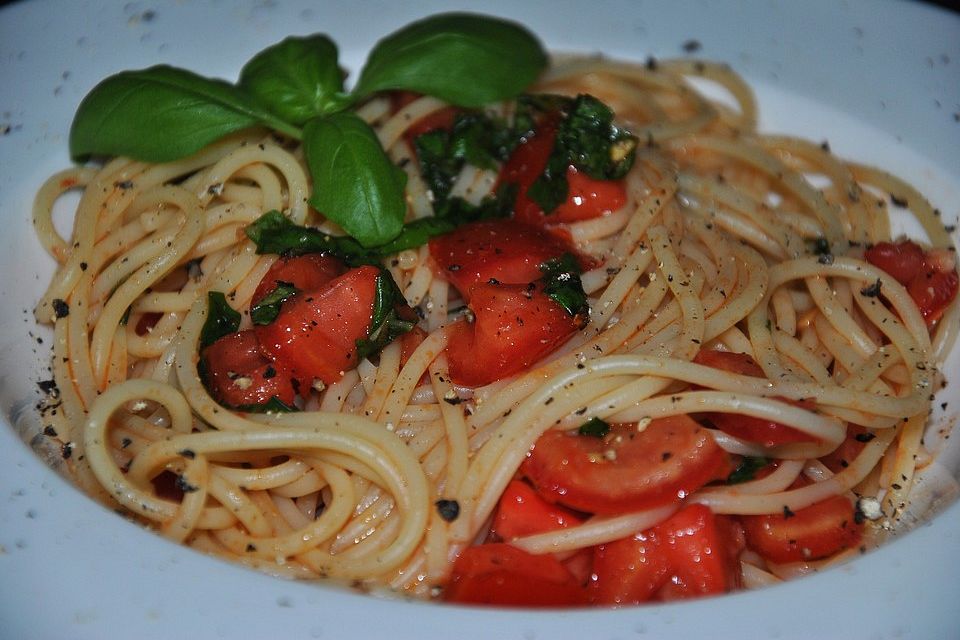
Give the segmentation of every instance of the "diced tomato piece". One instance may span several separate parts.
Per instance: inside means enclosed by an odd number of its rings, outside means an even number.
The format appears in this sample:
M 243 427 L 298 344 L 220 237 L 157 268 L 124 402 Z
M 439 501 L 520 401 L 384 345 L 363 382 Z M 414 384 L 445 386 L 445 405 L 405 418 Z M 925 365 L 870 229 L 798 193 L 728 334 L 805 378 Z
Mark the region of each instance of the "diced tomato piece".
M 573 576 L 560 562 L 550 555 L 533 555 L 505 543 L 494 543 L 465 548 L 454 564 L 451 578 L 445 593 L 445 600 L 456 603 L 524 607 L 553 607 L 574 606 L 586 603 L 586 593 Z
M 861 452 L 866 444 L 873 436 L 868 433 L 867 429 L 859 425 L 848 423 L 846 437 L 844 441 L 831 453 L 820 458 L 821 462 L 833 472 L 838 473 L 848 466 Z
M 928 326 L 932 327 L 940 318 L 956 297 L 960 283 L 960 279 L 955 271 L 940 272 L 936 271 L 924 271 L 910 282 L 907 289 L 911 297 L 917 305 Z
M 277 361 L 288 367 L 301 382 L 309 386 L 315 378 L 330 384 L 340 379 L 345 371 L 355 368 L 358 362 L 356 341 L 368 338 L 380 269 L 370 266 L 362 266 L 349 271 L 317 289 L 303 291 L 288 298 L 284 303 L 277 318 L 268 325 L 258 325 L 254 329 L 265 351 Z
M 740 517 L 746 536 L 747 546 L 768 560 L 779 563 L 793 562 L 826 558 L 846 549 L 856 546 L 862 538 L 863 526 L 855 521 L 854 505 L 844 495 L 837 495 L 792 513 L 786 510 L 781 514 L 776 514 Z
M 901 243 L 880 242 L 868 248 L 865 252 L 865 259 L 890 275 L 899 282 L 906 286 L 924 269 L 924 252 L 920 246 L 910 241 L 900 242 Z
M 579 321 L 543 292 L 543 287 L 539 282 L 526 285 L 478 284 L 473 286 L 469 306 L 475 316 L 472 323 L 461 320 L 451 325 L 447 349 L 450 376 L 457 384 L 473 387 L 485 385 L 526 369 L 554 350 L 573 335 L 580 326 Z
M 492 524 L 492 532 L 505 541 L 517 538 L 556 530 L 582 524 L 584 519 L 574 512 L 561 506 L 549 503 L 542 498 L 525 482 L 513 479 L 507 487 L 501 497 Z
M 204 349 L 202 356 L 205 366 L 205 382 L 212 396 L 219 402 L 231 407 L 239 407 L 264 404 L 274 397 L 288 405 L 292 405 L 296 396 L 292 373 L 283 365 L 275 362 L 263 351 L 255 333 L 251 329 L 226 335 Z
M 579 171 L 571 165 L 567 170 L 566 175 L 569 187 L 567 200 L 547 215 L 538 204 L 527 196 L 527 190 L 543 173 L 553 149 L 556 133 L 556 124 L 552 119 L 539 126 L 535 134 L 517 147 L 502 169 L 499 183 L 516 183 L 520 187 L 515 208 L 516 220 L 538 225 L 568 223 L 598 217 L 621 208 L 627 200 L 624 180 L 597 180 Z
M 956 297 L 960 286 L 960 278 L 957 273 L 953 256 L 941 250 L 924 251 L 919 245 L 909 240 L 897 243 L 881 242 L 867 249 L 864 255 L 867 261 L 885 271 L 906 287 L 911 297 L 917 305 L 929 328 L 933 328 L 937 322 Z
M 710 412 L 705 416 L 714 426 L 732 436 L 768 447 L 797 442 L 815 442 L 816 438 L 792 427 L 776 422 L 746 415 L 717 412 Z M 763 369 L 747 354 L 709 350 L 701 350 L 694 359 L 696 363 L 742 375 L 757 377 L 764 377 Z M 784 400 L 792 405 L 808 408 L 812 406 L 811 402 Z
M 613 426 L 604 438 L 550 431 L 539 438 L 532 452 L 520 468 L 544 499 L 581 511 L 600 514 L 615 514 L 659 506 L 679 501 L 709 482 L 727 477 L 732 469 L 731 457 L 717 445 L 708 430 L 684 414 L 654 420 L 640 432 L 634 424 Z
M 640 534 L 597 546 L 594 556 L 594 578 L 589 587 L 592 603 L 614 605 L 635 604 L 655 599 L 678 599 L 725 593 L 738 587 L 740 583 L 739 554 L 744 549 L 743 535 L 737 524 L 728 518 L 714 515 L 707 506 L 695 504 L 684 508 L 660 524 Z
M 282 257 L 273 263 L 258 285 L 251 299 L 251 306 L 255 305 L 265 296 L 274 290 L 279 282 L 285 282 L 302 291 L 314 290 L 319 288 L 347 271 L 345 265 L 338 259 L 332 256 L 317 254 L 308 254 L 295 257 Z
M 495 220 L 468 223 L 447 234 L 431 239 L 429 243 L 430 253 L 439 273 L 453 284 L 465 299 L 469 300 L 471 287 L 494 280 L 503 284 L 526 284 L 537 280 L 543 276 L 540 265 L 571 250 L 561 241 L 538 227 L 509 220 Z

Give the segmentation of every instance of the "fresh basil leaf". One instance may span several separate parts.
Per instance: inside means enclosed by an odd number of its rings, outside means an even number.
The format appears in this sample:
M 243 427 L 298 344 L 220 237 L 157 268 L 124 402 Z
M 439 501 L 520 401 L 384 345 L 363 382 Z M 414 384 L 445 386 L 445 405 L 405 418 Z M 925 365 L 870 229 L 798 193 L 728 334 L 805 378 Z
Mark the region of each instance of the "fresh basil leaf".
M 603 420 L 597 417 L 593 417 L 581 425 L 578 430 L 579 435 L 602 438 L 608 434 L 610 430 L 610 425 Z
M 452 13 L 433 16 L 411 24 L 379 41 L 371 52 L 353 92 L 358 99 L 382 90 L 403 89 L 434 96 L 460 106 L 477 107 L 517 95 L 537 78 L 547 64 L 547 56 L 535 36 L 518 24 L 491 17 L 462 13 Z
M 277 118 L 261 106 L 258 101 L 227 82 L 206 78 L 185 70 L 167 66 L 157 66 L 142 70 L 127 71 L 108 77 L 96 86 L 82 101 L 72 123 L 70 134 L 70 153 L 73 158 L 78 159 L 94 154 L 125 156 L 148 162 L 166 162 L 184 157 L 231 133 L 259 124 L 267 125 L 287 135 L 299 137 L 299 130 Z
M 279 314 L 282 303 L 291 296 L 300 291 L 293 284 L 277 280 L 276 287 L 255 304 L 251 307 L 250 314 L 252 322 L 257 325 L 266 325 L 271 323 Z
M 584 315 L 590 310 L 580 277 L 581 270 L 574 256 L 568 253 L 542 263 L 539 267 L 543 273 L 544 293 L 565 309 L 572 316 Z
M 208 296 L 208 314 L 200 334 L 200 349 L 206 347 L 225 336 L 238 331 L 242 316 L 229 305 L 223 292 L 216 291 L 209 291 Z
M 415 315 L 408 305 L 402 293 L 389 272 L 382 269 L 377 278 L 373 311 L 368 338 L 356 341 L 358 357 L 364 358 L 377 353 L 399 336 L 413 329 L 416 323 L 413 319 Z M 400 316 L 406 316 L 411 319 L 406 319 Z
M 312 117 L 336 111 L 344 106 L 343 87 L 343 74 L 338 65 L 338 53 L 336 45 L 327 36 L 319 34 L 305 37 L 289 37 L 255 55 L 241 70 L 238 83 L 241 89 L 256 97 L 277 116 L 295 125 L 301 126 Z
M 355 113 L 342 112 L 309 120 L 304 128 L 303 147 L 308 167 L 313 180 L 313 194 L 309 202 L 319 211 L 338 224 L 365 248 L 386 243 L 396 237 L 401 231 L 407 208 L 405 197 L 406 174 L 390 161 L 373 130 Z
M 293 256 L 314 253 L 330 254 L 341 259 L 349 266 L 358 266 L 364 264 L 377 264 L 377 256 L 361 246 L 353 239 L 348 236 L 332 236 L 317 229 L 297 225 L 276 210 L 270 210 L 245 228 L 245 234 L 256 244 L 258 254 L 278 254 Z
M 764 457 L 757 457 L 747 456 L 742 459 L 738 465 L 729 475 L 727 479 L 727 484 L 737 484 L 747 482 L 753 480 L 757 472 L 769 464 L 770 460 Z

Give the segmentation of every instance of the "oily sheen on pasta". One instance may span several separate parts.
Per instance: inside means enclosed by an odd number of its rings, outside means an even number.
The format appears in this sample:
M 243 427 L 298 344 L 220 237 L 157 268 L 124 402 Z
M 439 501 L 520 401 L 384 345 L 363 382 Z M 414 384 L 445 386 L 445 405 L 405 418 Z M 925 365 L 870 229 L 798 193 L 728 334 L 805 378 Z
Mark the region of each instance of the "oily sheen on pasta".
M 599 215 L 558 221 L 545 214 L 541 228 L 577 256 L 588 309 L 561 342 L 503 376 L 494 371 L 477 387 L 452 372 L 450 342 L 479 321 L 477 290 L 457 291 L 454 271 L 438 267 L 436 240 L 381 258 L 415 316 L 419 340 L 399 337 L 328 381 L 299 384 L 294 411 L 249 411 L 224 403 L 205 382 L 201 336 L 211 311 L 208 293 L 221 292 L 249 330 L 251 299 L 273 265 L 288 258 L 260 252 L 244 231 L 272 209 L 292 223 L 341 237 L 344 232 L 307 203 L 313 186 L 298 143 L 254 127 L 234 133 L 181 160 L 155 164 L 119 157 L 52 176 L 37 196 L 34 218 L 38 236 L 60 267 L 36 309 L 39 320 L 54 324 L 53 368 L 63 405 L 47 419 L 71 454 L 66 463 L 83 490 L 171 539 L 282 577 L 343 579 L 366 589 L 390 589 L 425 598 L 519 604 L 470 592 L 470 580 L 502 574 L 464 562 L 470 548 L 509 546 L 527 567 L 531 556 L 554 564 L 506 577 L 543 594 L 542 581 L 564 585 L 564 595 L 532 604 L 619 604 L 758 587 L 847 557 L 880 540 L 908 502 L 914 474 L 930 460 L 920 440 L 940 378 L 936 368 L 954 340 L 958 313 L 948 298 L 932 311 L 921 294 L 936 287 L 899 280 L 869 250 L 895 246 L 887 211 L 890 194 L 905 202 L 927 233 L 918 255 L 928 274 L 956 272 L 949 238 L 925 198 L 893 175 L 834 156 L 825 145 L 756 131 L 757 109 L 748 86 L 724 65 L 683 60 L 630 64 L 591 57 L 556 62 L 526 93 L 593 97 L 613 109 L 616 126 L 636 137 L 635 161 L 622 179 L 623 201 Z M 593 467 L 615 466 L 624 440 L 652 438 L 663 426 L 698 438 L 690 456 L 715 448 L 717 465 L 696 482 L 677 477 L 664 496 L 619 502 L 601 472 L 595 475 L 598 504 L 565 499 L 565 458 L 554 468 L 545 463 L 548 439 L 592 447 Z M 451 110 L 437 97 L 380 92 L 355 107 L 406 179 L 407 222 L 433 217 L 435 198 L 421 169 L 412 128 Z M 774 531 L 839 495 L 853 532 L 826 555 L 799 548 L 799 557 L 774 553 L 751 530 Z M 676 554 L 684 550 L 670 529 L 682 514 L 696 514 L 698 531 L 719 525 L 731 556 L 726 583 L 697 582 Z M 603 576 L 624 539 L 666 558 L 644 593 L 591 583 L 635 579 Z M 504 184 L 500 169 L 465 163 L 449 193 L 477 206 Z M 511 530 L 504 492 L 530 491 L 511 506 L 538 503 L 553 524 Z M 82 189 L 69 239 L 57 235 L 51 214 L 62 193 Z M 671 467 L 680 451 L 666 447 L 635 473 L 693 473 Z M 705 79 L 727 90 L 733 101 L 716 103 L 695 90 L 689 79 Z M 511 100 L 482 107 L 487 114 L 510 119 L 518 106 Z M 790 437 L 758 438 L 743 425 L 772 425 Z M 752 465 L 755 471 L 734 481 L 732 473 Z M 664 587 L 671 575 L 686 587 Z

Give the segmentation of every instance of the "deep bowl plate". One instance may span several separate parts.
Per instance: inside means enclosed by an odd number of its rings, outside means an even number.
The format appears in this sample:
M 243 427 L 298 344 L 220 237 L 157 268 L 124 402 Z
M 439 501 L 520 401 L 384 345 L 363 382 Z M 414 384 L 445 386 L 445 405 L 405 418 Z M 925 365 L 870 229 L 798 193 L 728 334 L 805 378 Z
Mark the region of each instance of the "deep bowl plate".
M 90 501 L 29 447 L 41 426 L 33 407 L 41 399 L 37 381 L 47 378 L 50 332 L 34 325 L 31 312 L 54 268 L 35 238 L 29 221 L 33 193 L 48 175 L 69 165 L 66 137 L 76 104 L 98 80 L 119 70 L 167 63 L 232 80 L 250 55 L 290 34 L 326 32 L 339 44 L 344 65 L 355 72 L 376 39 L 417 17 L 466 5 L 447 2 L 329 2 L 253 0 L 242 2 L 173 0 L 54 2 L 33 0 L 0 9 L 0 301 L 0 635 L 11 638 L 200 637 L 585 638 L 669 637 L 804 638 L 818 637 L 921 638 L 957 637 L 960 595 L 960 504 L 954 504 L 906 535 L 842 567 L 770 589 L 672 605 L 612 610 L 541 612 L 468 609 L 363 596 L 332 585 L 284 582 L 174 545 Z M 960 17 L 922 4 L 854 1 L 624 2 L 554 0 L 545 4 L 500 0 L 477 3 L 471 9 L 517 19 L 537 33 L 549 48 L 637 59 L 691 55 L 728 62 L 754 86 L 760 101 L 763 129 L 829 141 L 835 153 L 884 167 L 912 181 L 941 209 L 946 224 L 954 224 L 960 212 Z M 939 392 L 927 443 L 940 447 L 939 433 L 953 425 L 960 402 L 960 358 L 955 354 L 945 365 L 949 386 Z M 956 477 L 960 448 L 945 446 L 940 458 L 943 468 Z

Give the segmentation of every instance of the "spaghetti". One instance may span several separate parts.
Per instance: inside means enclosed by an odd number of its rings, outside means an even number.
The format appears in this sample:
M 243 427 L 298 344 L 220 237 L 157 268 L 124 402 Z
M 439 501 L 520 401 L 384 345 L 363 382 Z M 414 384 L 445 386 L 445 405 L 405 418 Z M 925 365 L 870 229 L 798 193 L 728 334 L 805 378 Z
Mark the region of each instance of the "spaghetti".
M 892 242 L 885 195 L 904 198 L 930 239 L 922 258 L 945 274 L 955 272 L 950 240 L 923 196 L 892 175 L 838 158 L 817 144 L 756 131 L 757 109 L 748 86 L 724 65 L 677 60 L 645 65 L 579 58 L 559 62 L 529 90 L 532 94 L 593 95 L 616 112 L 616 123 L 639 139 L 634 165 L 623 179 L 625 201 L 599 216 L 546 225 L 569 241 L 588 268 L 580 276 L 590 312 L 585 324 L 538 362 L 478 387 L 457 384 L 449 348 L 465 303 L 425 244 L 382 259 L 426 336 L 410 350 L 396 339 L 337 378 L 298 392 L 299 411 L 258 413 L 229 409 L 212 396 L 198 367 L 209 292 L 222 292 L 249 329 L 251 299 L 279 256 L 260 253 L 243 231 L 272 209 L 292 222 L 336 236 L 343 232 L 306 203 L 311 187 L 300 146 L 254 128 L 233 134 L 182 160 L 155 165 L 118 157 L 99 167 L 79 167 L 56 174 L 40 189 L 33 214 L 37 235 L 60 267 L 37 308 L 37 319 L 54 324 L 54 373 L 63 403 L 54 419 L 56 434 L 71 447 L 70 468 L 81 487 L 104 503 L 123 509 L 170 539 L 274 574 L 299 578 L 326 577 L 440 598 L 464 550 L 500 538 L 517 550 L 570 563 L 620 539 L 668 537 L 663 524 L 696 504 L 736 525 L 750 517 L 792 515 L 841 495 L 852 519 L 866 512 L 855 500 L 879 500 L 883 517 L 867 524 L 866 540 L 879 539 L 907 502 L 917 469 L 930 461 L 920 438 L 939 379 L 936 367 L 955 339 L 957 305 L 926 314 L 910 287 L 864 257 L 866 249 Z M 598 512 L 545 491 L 531 465 L 549 434 L 595 443 L 602 455 L 616 456 L 615 438 L 651 433 L 677 416 L 695 416 L 699 433 L 733 466 L 756 461 L 767 470 L 737 485 L 719 473 L 658 503 Z M 409 129 L 449 106 L 435 97 L 417 97 L 402 105 L 381 93 L 356 108 L 407 178 L 408 222 L 434 216 L 432 198 Z M 574 518 L 563 525 L 505 537 L 493 522 L 505 490 L 522 477 Z M 823 557 L 778 560 L 752 544 L 737 556 L 736 583 L 757 587 L 858 552 L 857 537 L 849 547 Z M 456 177 L 450 192 L 476 206 L 498 186 L 497 171 L 467 164 Z M 727 428 L 724 416 L 781 426 L 793 439 L 769 443 Z M 69 240 L 58 235 L 51 219 L 63 192 L 83 189 Z M 706 79 L 727 89 L 736 106 L 713 102 L 693 89 L 690 78 Z M 706 353 L 744 354 L 758 371 L 710 360 Z M 597 435 L 567 435 L 593 418 L 614 429 Z M 513 102 L 488 106 L 490 113 L 511 115 Z

